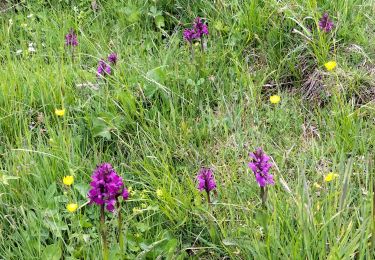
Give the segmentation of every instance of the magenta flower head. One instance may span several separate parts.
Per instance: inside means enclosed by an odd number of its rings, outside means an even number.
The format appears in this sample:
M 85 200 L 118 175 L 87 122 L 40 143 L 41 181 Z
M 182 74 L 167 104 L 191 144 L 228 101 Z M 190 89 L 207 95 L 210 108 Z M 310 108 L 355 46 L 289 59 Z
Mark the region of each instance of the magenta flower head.
M 201 21 L 203 20 L 199 17 L 198 17 L 194 20 L 193 27 L 190 29 L 185 29 L 183 33 L 184 39 L 189 42 L 191 43 L 193 39 L 200 39 L 204 36 L 202 35 L 207 35 L 209 34 L 208 30 L 208 26 Z
M 67 35 L 66 33 L 65 40 L 65 45 L 68 46 L 72 46 L 74 47 L 78 45 L 77 35 L 75 33 L 73 29 L 70 29 L 69 33 Z
M 104 60 L 100 60 L 98 64 L 97 73 L 98 77 L 103 76 L 105 76 L 111 73 L 111 68 Z
M 319 28 L 323 31 L 327 33 L 331 31 L 334 26 L 333 22 L 329 19 L 329 17 L 328 13 L 324 13 L 320 20 L 319 21 Z
M 267 185 L 273 185 L 274 183 L 273 175 L 270 174 L 269 171 L 273 164 L 269 163 L 270 157 L 265 154 L 261 148 L 258 148 L 255 152 L 251 153 L 250 154 L 250 158 L 251 156 L 252 160 L 248 165 L 253 172 L 260 187 L 264 187 Z
M 196 38 L 200 38 L 204 35 L 208 35 L 209 34 L 207 25 L 203 23 L 201 18 L 199 17 L 198 17 L 194 20 L 194 24 L 193 27 L 196 34 Z
M 114 210 L 115 204 L 119 196 L 122 196 L 124 200 L 128 199 L 129 194 L 123 183 L 122 178 L 116 173 L 111 164 L 107 163 L 103 163 L 97 167 L 91 176 L 92 180 L 90 184 L 91 188 L 88 193 L 88 196 L 90 200 L 90 203 L 94 203 L 98 205 L 105 205 L 107 210 L 111 212 Z
M 117 54 L 113 52 L 114 53 L 112 53 L 108 56 L 108 60 L 110 63 L 115 65 L 117 62 Z
M 194 33 L 195 34 L 193 29 L 185 29 L 183 33 L 184 39 L 189 42 L 191 43 L 194 38 L 193 35 L 194 37 Z
M 213 190 L 216 189 L 216 185 L 213 173 L 213 170 L 209 168 L 201 168 L 198 174 L 197 178 L 198 182 L 198 186 L 197 187 L 199 191 L 203 191 L 204 190 L 208 193 Z

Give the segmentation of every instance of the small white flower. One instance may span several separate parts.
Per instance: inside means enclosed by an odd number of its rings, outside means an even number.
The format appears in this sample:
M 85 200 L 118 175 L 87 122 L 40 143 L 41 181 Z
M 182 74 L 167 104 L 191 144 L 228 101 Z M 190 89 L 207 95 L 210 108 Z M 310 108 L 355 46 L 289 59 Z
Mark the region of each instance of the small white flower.
M 13 25 L 13 20 L 11 19 L 9 19 L 9 25 Z
M 32 18 L 33 16 L 32 12 L 31 14 L 28 15 L 27 18 Z
M 16 55 L 18 55 L 22 54 L 23 50 L 21 49 L 20 49 L 16 51 Z
M 28 51 L 31 53 L 36 52 L 36 49 L 34 47 L 34 43 L 29 43 Z

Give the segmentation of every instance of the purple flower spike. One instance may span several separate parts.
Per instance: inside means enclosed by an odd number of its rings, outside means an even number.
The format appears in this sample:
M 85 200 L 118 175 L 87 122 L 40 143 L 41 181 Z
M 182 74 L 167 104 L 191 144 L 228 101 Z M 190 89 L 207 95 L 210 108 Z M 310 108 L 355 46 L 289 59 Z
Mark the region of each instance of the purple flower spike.
M 204 36 L 202 35 L 207 35 L 209 34 L 208 27 L 207 25 L 203 23 L 201 18 L 199 17 L 198 17 L 194 20 L 193 27 L 193 28 L 184 30 L 183 35 L 185 40 L 191 43 L 193 39 L 200 39 Z
M 115 171 L 109 163 L 103 163 L 96 168 L 92 175 L 92 180 L 90 184 L 91 188 L 88 193 L 88 195 L 91 204 L 94 203 L 98 205 L 106 205 L 106 209 L 111 212 L 113 211 L 118 197 L 122 196 L 124 200 L 127 200 L 129 195 L 127 190 L 124 185 L 121 177 L 117 175 Z
M 190 29 L 185 29 L 183 33 L 184 39 L 189 42 L 191 43 L 194 38 L 194 30 Z
M 117 54 L 113 52 L 114 53 L 111 53 L 108 57 L 108 61 L 112 64 L 116 64 L 117 62 Z
M 208 193 L 212 190 L 216 189 L 216 185 L 212 169 L 208 168 L 201 168 L 198 174 L 197 178 L 198 182 L 198 186 L 197 187 L 199 191 L 203 191 L 204 190 Z
M 194 30 L 196 33 L 196 38 L 200 38 L 204 35 L 208 35 L 209 34 L 207 25 L 203 23 L 201 18 L 199 17 L 197 17 L 194 22 Z
M 332 30 L 334 26 L 333 22 L 329 19 L 329 17 L 328 13 L 324 13 L 322 17 L 319 21 L 319 28 L 325 32 L 327 33 L 331 31 Z
M 98 64 L 97 73 L 98 77 L 107 75 L 111 73 L 111 68 L 104 60 L 100 60 Z
M 73 29 L 70 29 L 69 33 L 67 35 L 66 33 L 65 40 L 65 45 L 68 46 L 72 46 L 74 47 L 78 45 L 77 35 L 75 33 Z
M 273 185 L 274 183 L 273 175 L 270 174 L 269 171 L 273 164 L 269 163 L 270 157 L 265 154 L 261 148 L 258 148 L 255 152 L 250 154 L 250 156 L 252 160 L 248 165 L 253 172 L 260 187 L 264 187 L 267 185 Z

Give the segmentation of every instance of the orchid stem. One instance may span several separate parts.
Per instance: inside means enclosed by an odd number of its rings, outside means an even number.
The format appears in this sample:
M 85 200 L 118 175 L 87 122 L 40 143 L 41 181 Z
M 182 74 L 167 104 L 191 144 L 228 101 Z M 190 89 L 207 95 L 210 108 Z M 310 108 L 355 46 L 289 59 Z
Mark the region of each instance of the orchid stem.
M 119 201 L 117 201 L 118 218 L 118 232 L 119 232 L 118 236 L 118 240 L 121 252 L 123 249 L 124 251 L 124 241 L 122 231 L 122 220 L 121 209 L 121 205 Z
M 207 200 L 209 206 L 211 204 L 211 200 L 209 191 L 206 191 L 207 195 Z
M 267 193 L 266 187 L 260 187 L 260 195 L 262 202 L 263 207 L 266 207 Z
M 108 249 L 107 240 L 107 236 L 106 232 L 107 232 L 105 224 L 105 214 L 104 210 L 105 204 L 101 205 L 101 211 L 100 222 L 102 237 L 102 242 L 103 256 L 103 260 L 108 260 Z
M 190 42 L 190 47 L 191 55 L 192 63 L 194 60 L 194 55 L 195 57 L 194 53 L 194 49 L 193 44 L 194 43 Z

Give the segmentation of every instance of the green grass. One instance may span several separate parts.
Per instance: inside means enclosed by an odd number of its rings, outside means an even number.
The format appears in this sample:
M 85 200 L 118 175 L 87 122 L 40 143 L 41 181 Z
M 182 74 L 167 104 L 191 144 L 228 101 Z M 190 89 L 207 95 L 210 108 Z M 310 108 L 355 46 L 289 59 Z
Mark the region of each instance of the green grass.
M 91 172 L 102 162 L 110 162 L 133 191 L 122 209 L 125 249 L 117 247 L 117 218 L 107 213 L 111 259 L 154 259 L 158 256 L 167 259 L 219 259 L 227 257 L 233 259 L 370 259 L 375 257 L 374 190 L 375 181 L 374 159 L 375 129 L 374 124 L 375 46 L 374 5 L 372 0 L 318 1 L 314 0 L 262 1 L 191 1 L 187 0 L 131 1 L 98 1 L 100 9 L 94 14 L 89 1 L 52 1 L 34 0 L 0 14 L 0 259 L 97 259 L 102 256 L 99 227 L 99 207 L 85 204 Z M 262 208 L 257 183 L 247 164 L 250 160 L 248 153 L 261 146 L 272 158 L 276 185 L 269 188 L 268 207 Z M 194 62 L 190 59 L 189 46 L 183 41 L 182 32 L 196 16 L 206 17 L 210 32 L 207 49 L 203 54 L 196 46 Z M 195 176 L 201 166 L 213 167 L 218 187 L 213 202 L 208 208 L 204 196 L 196 190 Z M 109 79 L 100 81 L 99 90 L 77 85 L 88 82 L 96 83 L 96 63 L 112 51 L 119 53 L 119 61 Z M 73 60 L 64 45 L 64 37 L 71 27 L 77 29 L 79 43 Z M 317 21 L 326 10 L 336 24 L 334 30 L 327 35 L 317 30 Z M 63 187 L 62 177 L 71 174 L 76 177 L 72 188 Z M 325 71 L 323 64 L 329 60 L 336 60 L 339 66 L 332 72 Z M 76 213 L 67 213 L 66 204 L 71 201 L 81 205 Z M 337 180 L 326 183 L 323 177 L 330 172 L 339 173 Z M 281 95 L 281 103 L 272 106 L 269 95 Z M 66 109 L 65 117 L 57 117 L 53 111 L 62 107 Z M 35 43 L 36 53 L 27 53 L 29 42 Z M 313 86 L 311 98 L 305 98 L 307 86 Z M 164 27 L 157 27 L 160 15 L 164 18 Z M 156 189 L 162 190 L 162 196 L 156 196 Z

